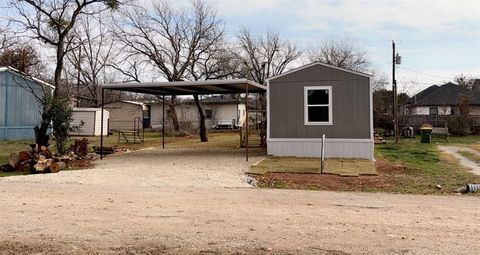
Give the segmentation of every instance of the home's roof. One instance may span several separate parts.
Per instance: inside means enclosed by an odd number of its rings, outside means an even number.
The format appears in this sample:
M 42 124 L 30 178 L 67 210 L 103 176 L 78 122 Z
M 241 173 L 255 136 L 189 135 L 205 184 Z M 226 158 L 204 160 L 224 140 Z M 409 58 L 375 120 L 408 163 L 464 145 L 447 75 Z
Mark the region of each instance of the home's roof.
M 312 66 L 319 65 L 335 69 L 342 71 L 347 72 L 366 77 L 372 77 L 372 75 L 355 71 L 343 68 L 320 62 L 315 62 L 308 64 L 291 70 L 278 75 L 273 77 L 268 78 L 267 81 L 268 81 L 282 77 L 301 70 L 312 67 Z
M 123 103 L 136 105 L 140 106 L 144 106 L 145 104 L 146 103 L 136 101 L 124 100 L 117 100 L 119 101 L 115 101 L 108 103 L 105 104 L 105 105 L 117 103 Z
M 213 97 L 209 97 L 201 98 L 200 101 L 203 104 L 238 104 L 242 103 L 242 100 L 241 99 L 233 98 L 229 98 L 222 96 L 211 96 Z M 186 103 L 194 103 L 194 100 L 192 99 L 188 99 L 183 101 Z
M 97 108 L 85 107 L 74 107 L 73 110 L 75 112 L 92 112 L 101 111 L 101 108 Z
M 232 94 L 245 93 L 248 87 L 248 92 L 255 93 L 262 93 L 266 91 L 266 87 L 255 82 L 245 79 L 230 79 L 228 80 L 217 80 L 195 81 L 160 82 L 142 83 L 119 83 L 103 84 L 101 88 L 123 91 L 159 95 L 182 95 L 205 94 Z
M 53 89 L 55 89 L 55 86 L 39 79 L 14 68 L 9 66 L 5 67 L 0 67 L 0 72 L 9 71 L 16 74 L 21 76 L 25 79 L 29 79 L 30 80 L 38 83 L 43 85 L 51 87 Z
M 480 92 L 476 91 L 472 91 L 462 87 L 456 84 L 450 82 L 440 86 L 436 85 L 431 86 L 424 90 L 420 92 L 416 95 L 410 98 L 409 103 L 413 106 L 426 106 L 449 105 L 458 105 L 458 100 L 459 96 L 464 95 L 469 96 L 471 100 L 469 104 L 476 105 L 480 105 Z

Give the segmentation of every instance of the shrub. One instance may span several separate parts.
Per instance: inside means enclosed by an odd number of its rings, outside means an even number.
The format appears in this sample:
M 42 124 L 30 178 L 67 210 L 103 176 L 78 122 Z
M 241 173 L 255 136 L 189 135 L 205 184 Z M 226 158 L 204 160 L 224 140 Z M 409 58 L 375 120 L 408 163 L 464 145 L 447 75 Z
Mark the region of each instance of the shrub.
M 51 121 L 52 128 L 53 132 L 52 133 L 56 140 L 57 151 L 61 154 L 65 153 L 67 146 L 68 136 L 70 131 L 72 130 L 71 123 L 73 119 L 73 110 L 69 104 L 68 99 L 64 98 L 54 98 L 50 93 L 46 93 L 41 101 L 43 108 L 42 116 L 43 122 Z

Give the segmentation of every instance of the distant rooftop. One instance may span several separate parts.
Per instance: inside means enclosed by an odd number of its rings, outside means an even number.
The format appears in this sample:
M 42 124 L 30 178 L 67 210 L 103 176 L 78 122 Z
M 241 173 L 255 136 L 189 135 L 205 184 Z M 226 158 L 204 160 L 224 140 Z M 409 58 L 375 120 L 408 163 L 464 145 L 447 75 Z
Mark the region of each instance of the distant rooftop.
M 238 98 L 235 98 L 223 96 L 212 96 L 210 97 L 200 98 L 200 102 L 203 104 L 237 104 L 242 103 L 242 100 Z M 182 102 L 186 103 L 194 103 L 194 100 L 192 99 L 187 99 Z
M 480 105 L 480 91 L 476 88 L 469 90 L 463 87 L 453 83 L 449 82 L 440 86 L 438 85 L 434 85 L 427 88 L 409 99 L 409 103 L 413 106 L 423 106 L 454 105 L 458 105 L 458 98 L 462 95 L 466 95 L 470 97 L 472 105 Z

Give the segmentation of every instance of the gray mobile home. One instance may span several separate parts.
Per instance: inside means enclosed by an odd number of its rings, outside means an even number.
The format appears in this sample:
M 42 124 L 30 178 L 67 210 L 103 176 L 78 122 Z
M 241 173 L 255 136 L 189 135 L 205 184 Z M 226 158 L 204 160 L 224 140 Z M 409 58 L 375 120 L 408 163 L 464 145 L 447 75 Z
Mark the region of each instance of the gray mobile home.
M 372 95 L 369 75 L 344 69 L 321 63 L 316 62 L 268 79 L 267 84 L 268 124 L 267 131 L 267 146 L 269 155 L 278 156 L 320 157 L 322 135 L 325 134 L 325 157 L 330 158 L 363 158 L 373 160 L 373 118 Z
M 34 126 L 41 124 L 41 114 L 42 108 L 36 97 L 42 98 L 44 92 L 50 93 L 54 90 L 54 86 L 35 78 L 29 76 L 11 67 L 0 67 L 0 140 L 34 139 Z

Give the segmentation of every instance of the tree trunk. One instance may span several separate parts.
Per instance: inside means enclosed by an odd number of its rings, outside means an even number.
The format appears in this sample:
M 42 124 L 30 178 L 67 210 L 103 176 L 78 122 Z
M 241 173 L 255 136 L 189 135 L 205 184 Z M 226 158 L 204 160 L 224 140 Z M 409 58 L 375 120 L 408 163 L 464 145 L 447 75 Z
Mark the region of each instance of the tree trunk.
M 180 128 L 177 115 L 175 109 L 176 100 L 176 96 L 172 96 L 171 99 L 170 104 L 168 104 L 168 105 L 170 109 L 170 114 L 169 114 L 173 124 L 174 130 L 175 132 L 179 132 L 180 130 Z
M 49 126 L 51 122 L 51 116 L 52 115 L 47 112 L 49 110 L 44 109 L 42 113 L 42 121 L 40 125 L 41 126 L 36 126 L 34 127 L 35 139 L 35 143 L 41 146 L 45 146 L 48 147 L 49 145 L 49 135 L 47 134 Z M 44 105 L 43 107 L 49 107 L 45 105 Z
M 55 89 L 54 94 L 54 98 L 57 98 L 62 95 L 63 91 L 63 89 L 61 85 L 61 78 L 63 66 L 65 52 L 64 47 L 63 40 L 64 39 L 60 38 L 59 43 L 56 54 L 56 66 L 54 74 L 54 83 Z
M 208 142 L 208 138 L 206 126 L 205 121 L 205 116 L 202 105 L 200 104 L 199 99 L 197 94 L 193 95 L 196 106 L 199 113 L 199 128 L 200 138 L 201 142 Z
M 266 109 L 266 95 L 267 94 L 263 93 L 259 95 L 260 106 L 261 108 L 259 109 L 263 110 Z
M 34 130 L 36 143 L 43 146 L 49 146 L 49 135 L 47 134 L 49 126 L 52 121 L 52 114 L 49 112 L 51 105 L 44 105 L 49 103 L 44 101 L 43 104 L 42 121 L 40 126 L 35 126 Z M 57 50 L 56 57 L 56 61 L 57 61 L 55 70 L 54 75 L 54 83 L 55 89 L 53 92 L 53 100 L 54 100 L 62 96 L 61 75 L 62 75 L 63 61 L 65 53 L 63 41 L 63 38 L 59 38 L 59 44 Z M 49 93 L 47 90 L 45 93 Z

